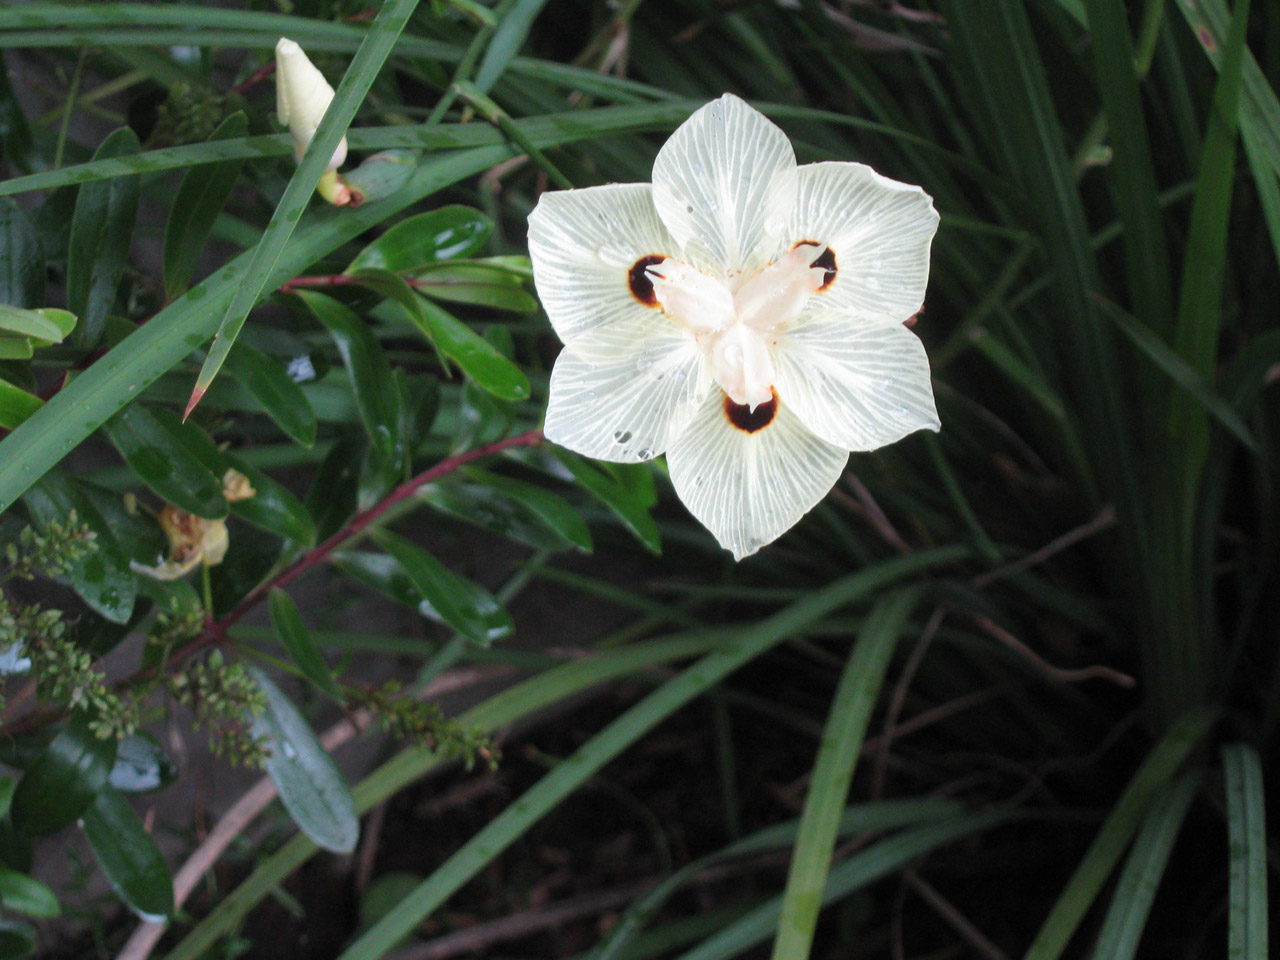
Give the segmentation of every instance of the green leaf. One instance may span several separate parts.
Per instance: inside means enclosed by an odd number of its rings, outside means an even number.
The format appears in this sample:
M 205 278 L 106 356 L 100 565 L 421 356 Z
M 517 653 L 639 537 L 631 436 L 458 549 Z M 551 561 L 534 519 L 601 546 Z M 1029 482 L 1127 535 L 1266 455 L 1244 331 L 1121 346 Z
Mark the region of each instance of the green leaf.
M 250 666 L 250 671 L 267 699 L 267 711 L 253 720 L 252 735 L 267 738 L 270 755 L 266 762 L 266 770 L 276 785 L 285 808 L 303 832 L 322 848 L 338 853 L 349 853 L 354 849 L 359 836 L 359 825 L 351 793 L 329 755 L 320 745 L 310 727 L 291 702 L 262 671 Z
M 304 504 L 309 515 L 314 518 L 317 541 L 323 542 L 339 530 L 356 511 L 359 467 L 365 445 L 363 439 L 351 431 L 340 437 L 319 465 Z
M 29 925 L 21 921 L 6 919 L 0 919 L 0 960 L 19 960 L 32 954 L 35 949 L 35 930 Z
M 175 907 L 173 885 L 169 870 L 155 842 L 124 795 L 108 786 L 100 793 L 83 816 L 82 827 L 103 872 L 120 898 L 144 921 L 160 923 L 173 914 Z
M 0 428 L 13 429 L 23 422 L 43 405 L 43 401 L 38 397 L 0 378 Z
M 269 417 L 289 436 L 304 446 L 313 446 L 316 436 L 316 417 L 304 391 L 289 375 L 283 364 L 277 360 L 241 343 L 236 343 L 227 357 L 227 371 L 240 382 L 262 406 Z
M 857 760 L 894 648 L 920 596 L 915 589 L 894 593 L 877 603 L 860 629 L 857 642 L 847 660 L 829 710 L 799 828 L 782 903 L 772 957 L 777 960 L 809 956 L 832 860 L 835 842 Z
M 469 256 L 481 248 L 492 231 L 492 221 L 479 211 L 461 205 L 451 205 L 407 218 L 393 226 L 357 254 L 345 272 L 350 273 L 366 269 L 378 269 L 400 274 L 409 273 L 436 262 Z
M 216 376 L 248 315 L 266 287 L 267 281 L 295 227 L 302 218 L 319 180 L 369 88 L 379 74 L 397 39 L 417 5 L 418 0 L 387 0 L 380 7 L 325 114 L 324 119 L 300 161 L 261 239 L 251 252 L 251 259 L 240 284 L 234 292 L 197 380 L 188 412 Z
M 8 304 L 18 307 L 32 307 L 43 302 L 45 297 L 45 260 L 34 227 L 26 213 L 14 200 L 6 198 L 0 201 L 0 304 Z
M 391 196 L 409 183 L 417 169 L 420 153 L 416 150 L 393 149 L 382 151 L 368 157 L 356 168 L 344 174 L 343 180 L 359 203 L 376 201 Z
M 33 354 L 33 348 L 30 339 L 23 337 L 0 337 L 0 360 L 17 360 L 30 359 Z
M 1227 956 L 1244 960 L 1266 960 L 1268 956 L 1268 880 L 1265 790 L 1262 764 L 1256 750 L 1248 744 L 1238 743 L 1223 747 L 1222 756 L 1226 792 L 1229 850 L 1228 949 Z
M 0 867 L 0 903 L 7 910 L 42 919 L 50 919 L 60 915 L 60 906 L 56 896 L 48 887 L 23 873 L 4 867 Z
M 400 564 L 416 588 L 446 622 L 470 641 L 485 645 L 514 633 L 514 624 L 509 614 L 488 591 L 471 581 L 454 574 L 425 550 L 386 530 L 373 530 L 370 538 Z
M 115 761 L 109 775 L 108 781 L 110 786 L 124 793 L 146 793 L 161 789 L 174 781 L 179 773 L 177 767 L 154 738 L 144 733 L 133 733 L 119 740 Z
M 519 52 L 538 14 L 546 4 L 546 0 L 518 0 L 507 11 L 494 32 L 475 76 L 474 86 L 483 93 L 488 93 Z
M 35 311 L 7 305 L 0 303 L 0 330 L 16 335 L 33 337 L 54 342 L 61 341 L 63 334 L 59 325 Z
M 80 189 L 72 222 L 66 280 L 68 309 L 80 319 L 78 342 L 86 346 L 96 345 L 102 334 L 106 318 L 115 300 L 120 280 L 123 275 L 136 220 L 139 192 L 138 176 L 128 176 L 108 181 L 84 184 Z M 141 147 L 132 129 L 125 127 L 111 133 L 94 154 L 94 160 L 135 156 Z
M 72 824 L 82 815 L 106 785 L 116 752 L 116 740 L 101 739 L 89 730 L 89 719 L 79 712 L 61 729 L 32 763 L 18 784 L 14 794 L 11 815 L 14 826 L 24 833 L 37 835 L 52 833 Z
M 614 512 L 645 547 L 655 554 L 661 553 L 661 542 L 657 526 L 650 513 L 642 491 L 629 489 L 603 470 L 562 448 L 548 444 L 547 448 L 552 454 L 573 476 L 580 485 Z
M 420 489 L 418 497 L 454 515 L 506 536 L 510 536 L 540 548 L 563 549 L 569 545 L 590 553 L 592 542 L 589 528 L 577 511 L 564 499 L 540 486 L 489 472 L 478 468 L 467 468 L 461 471 L 470 482 L 466 484 L 448 483 L 430 484 Z
M 291 540 L 308 545 L 314 544 L 316 537 L 315 525 L 306 507 L 284 486 L 242 458 L 223 453 L 227 463 L 247 477 L 256 492 L 254 496 L 231 504 L 229 509 L 233 515 L 247 522 Z
M 415 272 L 413 287 L 422 294 L 434 299 L 521 313 L 535 313 L 539 309 L 538 301 L 521 286 L 521 278 L 500 267 L 477 263 L 443 264 Z
M 342 303 L 322 294 L 301 290 L 294 292 L 330 333 L 345 366 L 351 382 L 362 423 L 374 447 L 389 461 L 400 462 L 404 455 L 398 428 L 401 412 L 401 401 L 390 363 L 384 351 L 364 321 Z
M 163 275 L 166 295 L 171 299 L 182 293 L 188 286 L 197 264 L 199 256 L 212 230 L 217 217 L 229 197 L 243 166 L 243 160 L 236 159 L 188 170 L 174 198 L 165 233 L 163 248 Z M 209 141 L 237 139 L 246 135 L 248 124 L 244 112 L 236 112 L 227 117 L 210 136 Z
M 332 674 L 302 621 L 296 606 L 287 593 L 277 588 L 270 591 L 270 610 L 272 623 L 279 639 L 301 672 L 319 688 L 339 702 L 344 702 L 345 698 L 333 678 Z
M 65 524 L 71 512 L 75 512 L 78 523 L 86 524 L 94 536 L 94 547 L 71 566 L 67 578 L 72 587 L 91 609 L 113 623 L 122 624 L 130 619 L 136 597 L 136 578 L 112 526 L 77 481 L 56 468 L 47 474 L 24 495 L 24 502 L 38 528 L 45 529 L 53 522 Z
M 1136 956 L 1142 932 L 1175 842 L 1201 779 L 1197 771 L 1189 771 L 1167 785 L 1157 794 L 1137 836 L 1118 883 L 1109 909 L 1098 936 L 1092 956 L 1093 960 L 1129 960 Z
M 484 338 L 439 306 L 414 292 L 400 276 L 383 270 L 362 270 L 353 274 L 354 278 L 402 306 L 409 318 L 443 355 L 451 359 L 482 388 L 502 399 L 521 400 L 528 397 L 530 391 L 528 379 L 520 369 Z
M 1042 925 L 1025 956 L 1027 960 L 1055 960 L 1062 955 L 1088 909 L 1100 891 L 1146 814 L 1155 795 L 1175 774 L 1212 725 L 1216 715 L 1209 711 L 1199 710 L 1187 714 L 1172 725 L 1133 775 Z
M 215 616 L 221 616 L 233 609 L 250 591 L 258 586 L 276 568 L 283 551 L 283 542 L 274 534 L 252 527 L 241 527 L 231 536 L 228 552 L 223 562 L 211 567 L 211 582 Z
M 182 424 L 169 411 L 135 402 L 106 423 L 106 430 L 113 443 L 138 477 L 163 500 L 197 516 L 209 519 L 222 519 L 228 514 L 228 504 L 223 494 L 220 476 L 202 461 L 197 439 L 198 430 L 193 424 Z
M 424 597 L 402 565 L 393 557 L 386 554 L 362 551 L 335 551 L 330 558 L 331 565 L 348 576 L 413 611 L 443 624 L 444 620 Z

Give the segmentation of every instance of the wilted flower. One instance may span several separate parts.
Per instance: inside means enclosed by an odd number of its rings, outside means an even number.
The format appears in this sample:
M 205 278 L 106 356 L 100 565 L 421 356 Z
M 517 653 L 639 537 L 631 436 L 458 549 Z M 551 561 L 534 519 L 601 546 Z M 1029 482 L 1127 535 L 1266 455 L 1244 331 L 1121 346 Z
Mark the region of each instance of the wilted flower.
M 300 160 L 311 142 L 335 94 L 334 90 L 296 42 L 281 37 L 276 46 L 276 68 L 277 114 L 279 121 L 290 128 L 296 159 Z M 346 159 L 348 147 L 345 135 L 332 155 L 318 189 L 332 204 L 343 205 L 351 201 L 350 193 L 335 171 Z
M 925 352 L 918 338 L 902 325 L 921 309 L 938 215 L 923 190 L 881 176 L 861 163 L 829 162 L 798 166 L 784 132 L 739 98 L 727 94 L 697 111 L 671 135 L 654 162 L 653 184 L 617 184 L 544 194 L 530 217 L 529 243 L 536 286 L 549 318 L 565 345 L 553 369 L 545 430 L 547 438 L 586 455 L 617 462 L 645 461 L 665 452 L 672 481 L 681 500 L 738 560 L 754 552 L 793 526 L 837 482 L 851 451 L 870 451 L 917 430 L 939 428 Z
M 201 518 L 170 504 L 165 504 L 156 516 L 168 541 L 168 552 L 155 567 L 132 562 L 131 567 L 136 571 L 160 580 L 175 580 L 187 574 L 202 562 L 209 567 L 223 561 L 229 545 L 228 532 L 224 521 Z M 228 469 L 222 478 L 223 494 L 230 503 L 253 497 L 256 493 L 247 477 L 233 469 Z

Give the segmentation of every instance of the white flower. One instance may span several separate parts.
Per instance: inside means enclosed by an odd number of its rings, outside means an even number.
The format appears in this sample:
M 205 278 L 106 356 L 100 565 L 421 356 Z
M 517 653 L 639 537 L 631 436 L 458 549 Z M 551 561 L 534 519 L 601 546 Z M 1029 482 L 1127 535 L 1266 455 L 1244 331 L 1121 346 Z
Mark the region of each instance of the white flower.
M 289 127 L 293 142 L 296 159 L 300 160 L 314 136 L 335 93 L 333 89 L 297 43 L 287 38 L 280 38 L 276 46 L 276 67 L 277 115 L 280 123 Z M 334 170 L 344 162 L 348 148 L 345 135 L 328 163 L 328 170 Z
M 655 159 L 652 184 L 618 184 L 543 194 L 530 219 L 529 243 L 537 291 L 564 348 L 553 369 L 545 429 L 548 439 L 591 457 L 636 463 L 666 452 L 671 479 L 685 506 L 740 560 L 788 530 L 831 489 L 845 467 L 849 451 L 870 451 L 920 429 L 939 429 L 926 356 L 919 339 L 902 324 L 921 309 L 938 217 L 928 194 L 855 163 L 823 162 L 798 167 L 786 134 L 741 99 L 728 94 L 698 110 L 672 134 Z

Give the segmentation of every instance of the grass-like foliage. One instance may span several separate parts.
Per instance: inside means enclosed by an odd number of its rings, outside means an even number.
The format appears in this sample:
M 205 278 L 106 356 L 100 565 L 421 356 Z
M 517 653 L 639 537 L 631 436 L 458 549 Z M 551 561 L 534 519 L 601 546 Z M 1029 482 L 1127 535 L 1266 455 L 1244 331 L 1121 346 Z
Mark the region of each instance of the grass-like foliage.
M 82 830 L 113 893 L 142 923 L 98 918 L 99 950 L 191 960 L 246 947 L 238 932 L 318 852 L 356 850 L 366 815 L 450 763 L 496 777 L 506 730 L 626 678 L 625 706 L 466 835 L 326 957 L 447 956 L 412 940 L 472 879 L 487 874 L 672 718 L 709 705 L 715 830 L 652 818 L 681 853 L 591 925 L 590 958 L 867 956 L 1268 956 L 1268 876 L 1277 859 L 1266 830 L 1280 711 L 1280 101 L 1280 13 L 1247 0 L 797 0 L 619 0 L 308 0 L 211 5 L 35 1 L 0 7 L 0 590 L 0 761 L 0 958 L 27 955 L 68 892 L 33 879 L 32 838 Z M 928 191 L 941 215 L 925 305 L 913 328 L 927 347 L 943 430 L 853 458 L 831 495 L 779 542 L 735 565 L 674 498 L 664 462 L 596 464 L 544 442 L 540 431 L 557 344 L 532 288 L 526 220 L 543 190 L 648 180 L 661 140 L 702 104 L 731 91 L 786 129 L 800 161 L 855 160 Z M 176 712 L 202 727 L 214 751 L 267 775 L 201 843 L 164 854 L 128 796 L 170 784 L 175 766 L 151 734 Z M 337 90 L 325 120 L 301 156 L 274 117 L 273 50 L 282 35 L 300 43 Z M 199 890 L 204 878 L 277 794 L 297 829 Z M 364 727 L 390 731 L 398 750 L 351 783 L 329 753 Z M 582 598 L 623 613 L 574 649 L 520 647 L 523 636 L 558 636 Z M 451 716 L 431 699 L 442 682 L 489 671 L 515 681 L 466 712 Z M 313 192 L 344 132 L 352 151 L 342 174 L 359 203 L 331 207 Z M 763 718 L 794 739 L 784 763 L 734 729 Z M 711 875 L 741 879 L 718 902 L 680 898 Z M 336 629 L 337 615 L 358 602 L 367 630 Z M 519 913 L 523 889 L 509 889 L 489 909 Z M 557 602 L 520 608 L 531 587 Z

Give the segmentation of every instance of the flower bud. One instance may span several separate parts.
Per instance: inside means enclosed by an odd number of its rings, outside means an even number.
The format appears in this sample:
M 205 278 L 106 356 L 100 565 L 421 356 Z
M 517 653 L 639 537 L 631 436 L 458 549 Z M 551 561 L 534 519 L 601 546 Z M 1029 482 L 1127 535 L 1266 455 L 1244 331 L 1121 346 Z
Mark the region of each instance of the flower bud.
M 293 140 L 295 156 L 299 161 L 312 140 L 334 95 L 334 90 L 296 42 L 282 37 L 276 45 L 276 63 L 277 115 L 281 123 L 288 126 Z M 347 141 L 344 135 L 328 164 L 328 170 L 334 170 L 344 162 L 347 154 Z

